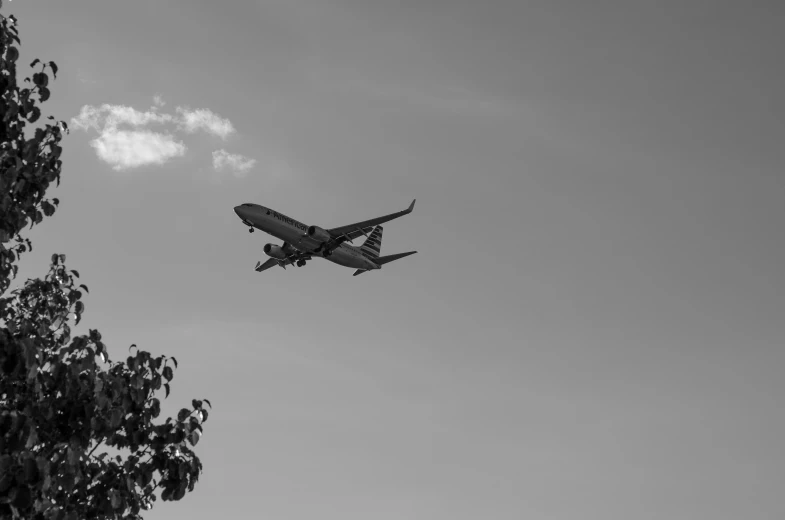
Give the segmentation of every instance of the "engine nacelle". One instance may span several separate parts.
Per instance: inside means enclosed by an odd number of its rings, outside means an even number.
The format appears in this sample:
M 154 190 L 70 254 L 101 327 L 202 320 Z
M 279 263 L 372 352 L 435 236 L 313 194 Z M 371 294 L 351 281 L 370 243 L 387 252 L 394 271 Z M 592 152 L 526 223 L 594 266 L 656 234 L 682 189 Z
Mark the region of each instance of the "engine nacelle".
M 331 238 L 330 234 L 325 230 L 317 226 L 310 226 L 307 230 L 307 235 L 312 239 L 321 243 L 326 242 Z
M 286 259 L 286 254 L 283 248 L 280 246 L 267 243 L 263 249 L 264 253 L 270 257 L 280 260 Z

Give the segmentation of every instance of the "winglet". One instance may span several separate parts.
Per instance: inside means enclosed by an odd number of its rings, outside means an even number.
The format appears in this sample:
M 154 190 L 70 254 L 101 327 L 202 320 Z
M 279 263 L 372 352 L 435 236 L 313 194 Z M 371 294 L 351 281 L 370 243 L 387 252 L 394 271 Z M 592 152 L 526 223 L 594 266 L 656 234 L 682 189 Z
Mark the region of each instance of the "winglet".
M 416 199 L 415 198 L 407 210 L 407 214 L 408 213 L 412 212 L 416 201 Z

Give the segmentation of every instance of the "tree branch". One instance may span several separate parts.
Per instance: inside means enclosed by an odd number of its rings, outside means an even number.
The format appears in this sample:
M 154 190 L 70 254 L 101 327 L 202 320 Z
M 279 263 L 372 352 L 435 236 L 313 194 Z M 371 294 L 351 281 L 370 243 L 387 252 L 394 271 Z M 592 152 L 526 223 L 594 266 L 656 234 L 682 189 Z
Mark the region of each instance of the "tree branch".
M 88 458 L 92 456 L 93 452 L 102 444 L 105 439 L 105 437 L 102 437 L 98 442 L 88 454 Z

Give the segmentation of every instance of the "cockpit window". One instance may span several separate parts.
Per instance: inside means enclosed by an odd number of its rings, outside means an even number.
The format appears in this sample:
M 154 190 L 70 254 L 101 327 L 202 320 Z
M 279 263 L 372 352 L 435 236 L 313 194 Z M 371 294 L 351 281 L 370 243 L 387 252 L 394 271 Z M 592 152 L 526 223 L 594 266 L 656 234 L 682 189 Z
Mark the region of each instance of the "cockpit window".
M 242 206 L 248 207 L 252 207 L 255 205 L 250 203 L 249 203 L 246 203 L 242 204 Z

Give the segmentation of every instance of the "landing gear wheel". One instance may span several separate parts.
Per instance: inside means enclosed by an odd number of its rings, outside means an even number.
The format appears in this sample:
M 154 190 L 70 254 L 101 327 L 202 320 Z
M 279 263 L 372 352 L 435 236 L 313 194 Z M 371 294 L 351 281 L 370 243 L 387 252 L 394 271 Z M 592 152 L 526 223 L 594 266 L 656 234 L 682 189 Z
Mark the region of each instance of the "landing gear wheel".
M 301 260 L 299 260 L 296 265 L 299 267 L 301 267 L 305 265 L 305 261 Z
M 249 233 L 253 233 L 254 232 L 254 228 L 249 228 Z

